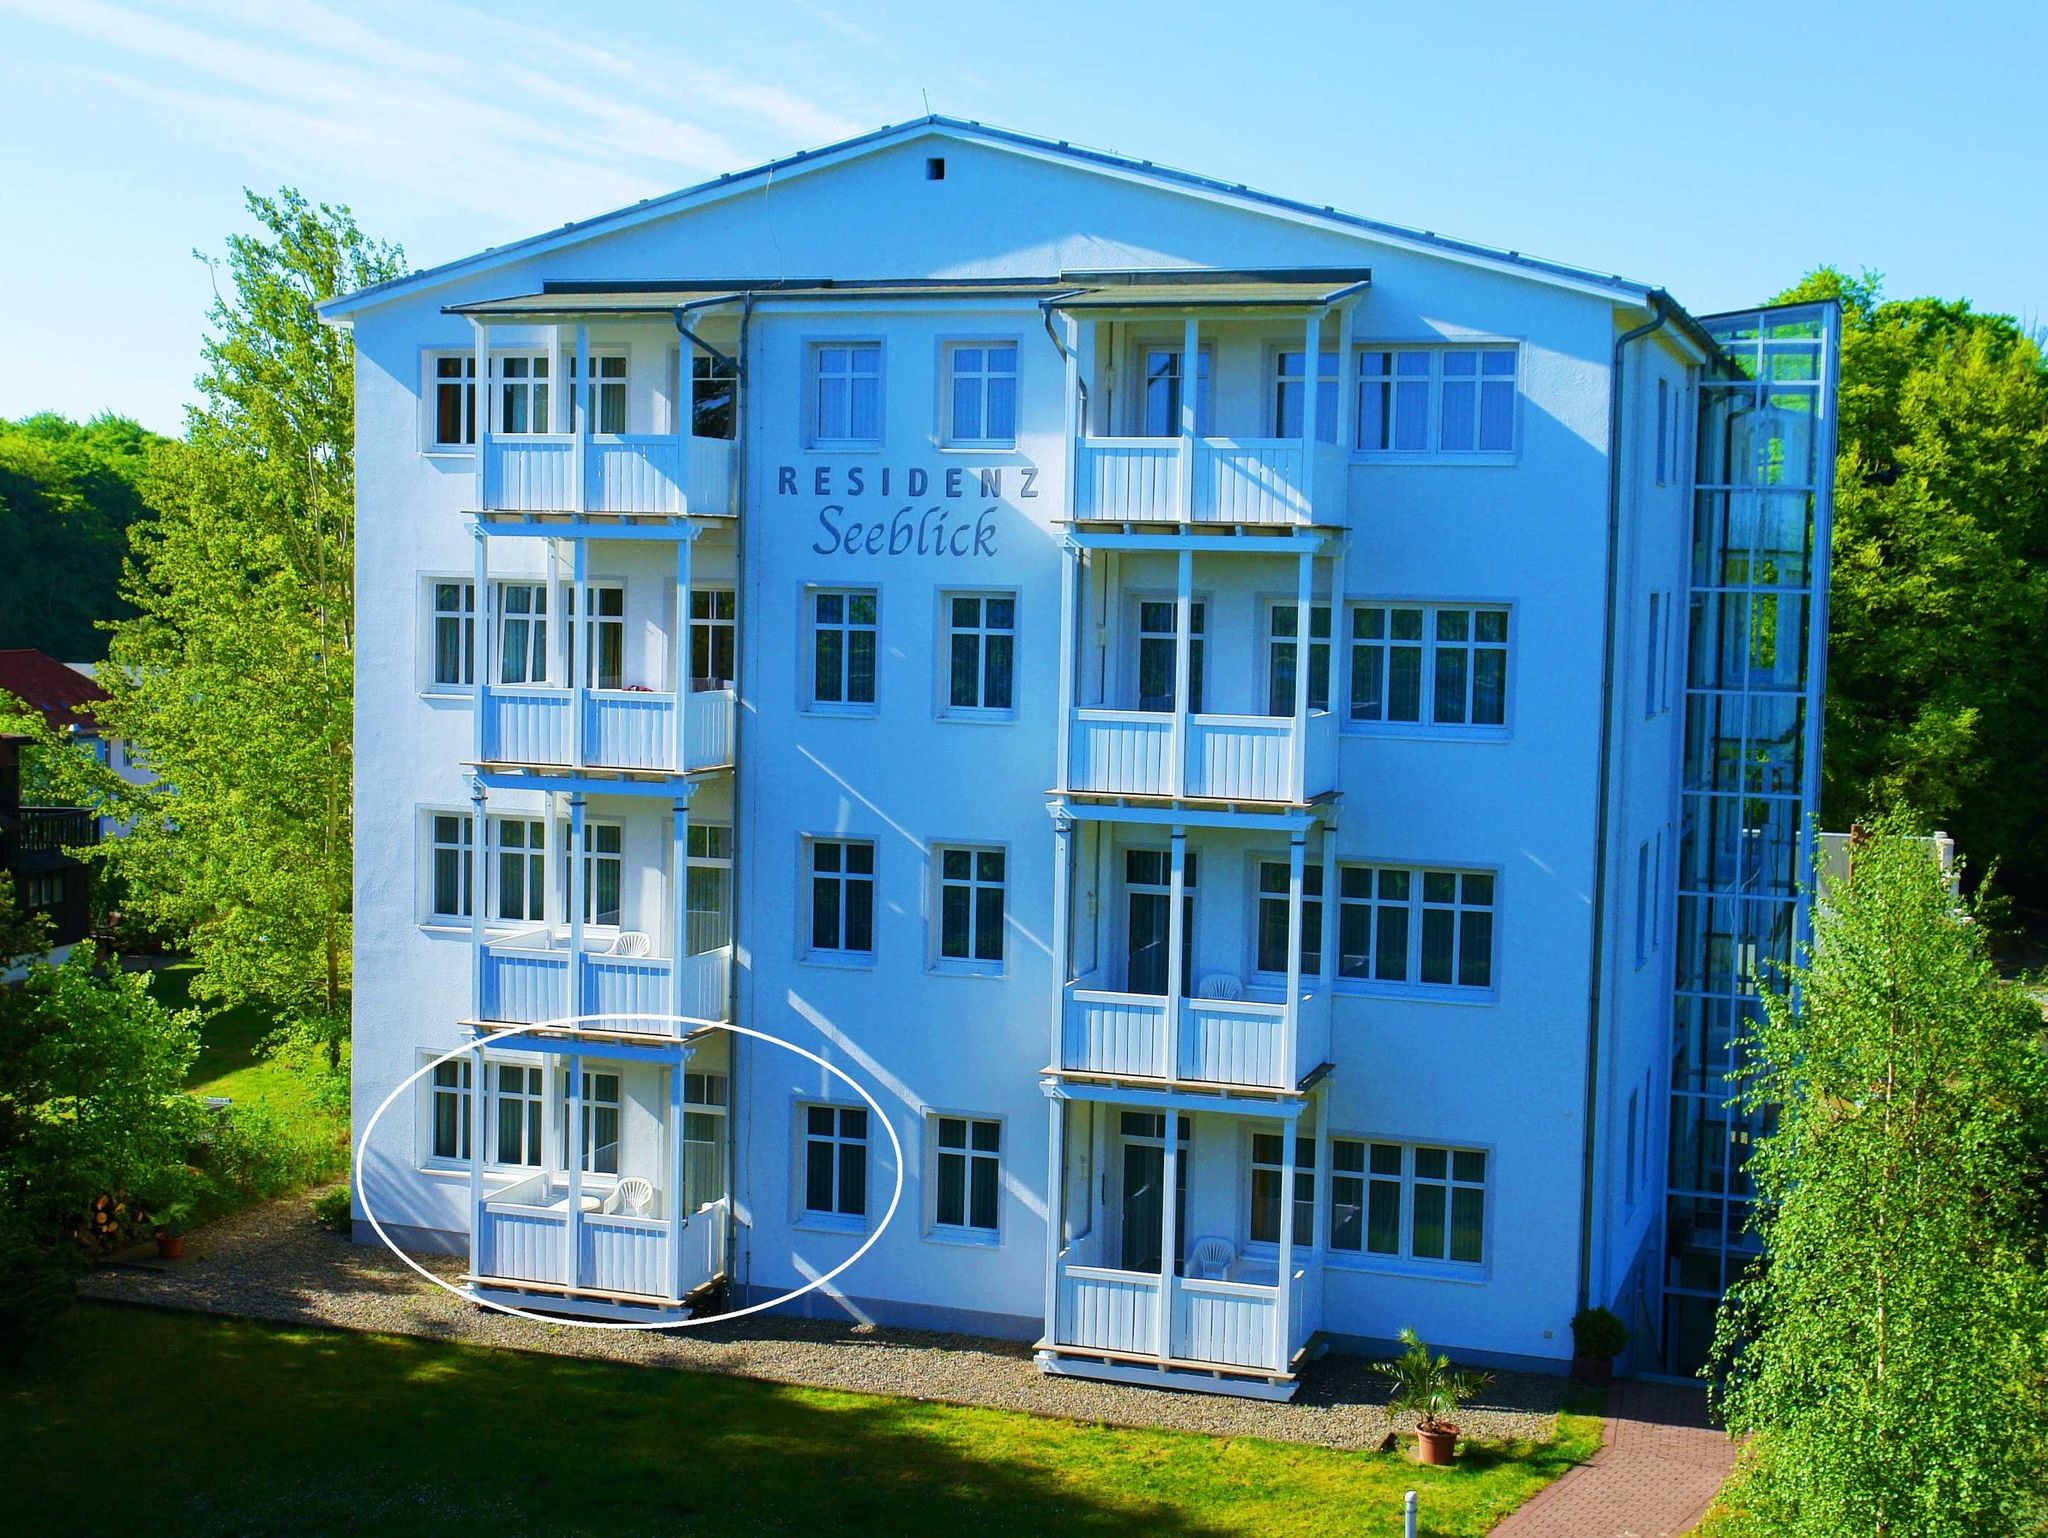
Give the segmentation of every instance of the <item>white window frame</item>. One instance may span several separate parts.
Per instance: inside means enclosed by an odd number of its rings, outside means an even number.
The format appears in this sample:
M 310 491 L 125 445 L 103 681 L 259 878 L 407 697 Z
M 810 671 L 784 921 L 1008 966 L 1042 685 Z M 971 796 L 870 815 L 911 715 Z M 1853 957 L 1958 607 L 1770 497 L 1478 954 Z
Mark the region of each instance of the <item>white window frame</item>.
M 434 1066 L 420 1078 L 418 1164 L 424 1170 L 468 1170 L 474 1145 L 473 1106 L 473 1078 L 479 1054 L 465 1053 Z M 458 1100 L 455 1123 L 458 1151 L 452 1155 L 439 1153 L 436 1145 L 440 1104 L 444 1098 Z M 444 1054 L 425 1048 L 419 1054 L 423 1068 Z M 489 1115 L 488 1097 L 484 1111 Z M 488 1088 L 488 1062 L 485 1067 Z
M 942 448 L 1012 450 L 1017 446 L 1023 349 L 1018 337 L 954 338 L 941 342 L 939 441 Z M 991 382 L 1007 379 L 1011 388 L 1010 431 L 1007 435 L 989 433 L 989 387 Z M 974 381 L 982 433 L 964 435 L 957 430 L 956 399 L 959 384 Z M 986 354 L 990 351 L 1009 351 L 1012 365 L 1007 371 L 989 368 Z M 964 369 L 959 364 L 960 354 L 972 351 L 984 355 L 978 368 Z
M 688 824 L 685 855 L 685 882 L 681 900 L 685 903 L 685 952 L 690 955 L 704 954 L 731 945 L 733 930 L 732 896 L 733 890 L 732 829 L 730 825 L 693 819 Z M 721 873 L 720 888 L 721 906 L 715 910 L 690 908 L 690 872 L 712 871 Z M 715 944 L 700 945 L 695 919 L 700 913 L 708 916 L 716 914 L 723 937 Z
M 947 841 L 930 845 L 931 895 L 931 937 L 929 966 L 934 971 L 979 976 L 1002 976 L 1007 966 L 1008 943 L 1010 855 L 1007 846 L 983 842 Z M 968 956 L 949 956 L 946 952 L 946 899 L 952 889 L 966 893 Z M 998 954 L 992 958 L 973 954 L 985 894 L 992 892 L 1001 917 L 997 927 Z M 947 874 L 947 856 L 965 856 L 969 871 L 964 877 Z M 983 860 L 991 856 L 1000 862 L 1001 877 L 991 880 L 983 876 Z
M 1493 1206 L 1498 1154 L 1489 1146 L 1463 1142 L 1334 1131 L 1331 1140 L 1331 1193 L 1328 1230 L 1320 1236 L 1330 1262 L 1349 1269 L 1386 1269 L 1448 1277 L 1479 1278 L 1489 1269 L 1496 1217 Z M 1415 1192 L 1419 1186 L 1441 1186 L 1444 1190 L 1444 1256 L 1417 1255 L 1414 1251 Z M 1481 1193 L 1479 1256 L 1473 1259 L 1450 1259 L 1454 1191 L 1475 1189 Z M 1397 1248 L 1393 1251 L 1371 1250 L 1371 1199 L 1375 1183 L 1397 1190 Z M 1350 1181 L 1359 1184 L 1358 1248 L 1339 1248 L 1335 1242 L 1340 1204 L 1337 1188 Z M 1443 1151 L 1446 1171 L 1441 1179 L 1417 1174 L 1417 1156 L 1420 1151 Z M 1399 1175 L 1374 1170 L 1374 1146 L 1400 1150 Z M 1458 1178 L 1458 1155 L 1479 1156 L 1484 1162 L 1482 1179 Z M 1361 1151 L 1361 1169 L 1338 1169 L 1339 1145 L 1356 1145 Z
M 1669 464 L 1671 441 L 1671 429 L 1674 424 L 1670 409 L 1670 381 L 1660 375 L 1656 380 L 1654 468 L 1654 484 L 1661 487 L 1668 483 Z
M 586 349 L 592 372 L 590 382 L 579 378 L 577 357 L 573 351 L 566 353 L 564 369 L 571 386 L 570 398 L 572 410 L 570 430 L 574 432 L 579 416 L 588 416 L 591 436 L 614 440 L 630 434 L 631 364 L 629 349 L 613 346 L 600 348 L 593 346 Z M 615 402 L 617 407 L 618 428 L 605 428 L 606 408 Z
M 621 1171 L 626 1130 L 624 1075 L 619 1069 L 584 1068 L 577 1145 L 582 1173 L 616 1180 Z M 557 1095 L 558 1165 L 568 1168 L 570 1125 L 568 1110 L 569 1075 L 565 1065 L 552 1075 Z M 594 1133 L 605 1111 L 611 1112 L 615 1134 L 609 1145 L 596 1140 Z M 596 1160 L 607 1145 L 612 1151 L 610 1168 L 598 1168 Z M 598 1092 L 609 1081 L 609 1098 Z
M 1018 643 L 1018 592 L 1014 589 L 960 589 L 941 589 L 937 619 L 940 644 L 937 672 L 939 716 L 948 720 L 978 722 L 1008 722 L 1017 719 L 1016 699 L 1020 681 Z M 954 646 L 956 637 L 974 637 L 976 703 L 964 705 L 952 701 L 955 669 Z M 1007 640 L 1010 653 L 1008 704 L 987 704 L 988 655 L 991 638 Z M 974 601 L 976 621 L 971 627 L 957 624 L 955 601 Z M 1005 627 L 990 624 L 989 613 L 990 602 L 1009 603 L 1010 624 Z
M 1634 917 L 1635 965 L 1639 970 L 1647 963 L 1654 949 L 1653 918 L 1654 890 L 1652 886 L 1651 841 L 1646 839 L 1639 842 L 1636 878 L 1635 909 Z
M 1133 708 L 1144 711 L 1142 688 L 1144 647 L 1147 640 L 1163 641 L 1170 647 L 1174 645 L 1177 620 L 1177 594 L 1135 589 L 1128 594 L 1129 642 L 1126 662 L 1130 681 L 1128 697 L 1134 701 Z M 1210 681 L 1206 626 L 1213 606 L 1208 593 L 1197 591 L 1190 594 L 1190 714 L 1203 714 Z M 1145 607 L 1164 603 L 1170 614 L 1165 630 L 1144 628 Z M 1173 705 L 1169 702 L 1153 713 L 1171 713 Z M 1196 679 L 1201 683 L 1200 695 L 1193 689 Z
M 422 863 L 421 922 L 429 928 L 469 928 L 476 895 L 474 891 L 474 819 L 472 811 L 435 807 L 422 809 L 421 841 L 427 855 Z M 437 905 L 440 865 L 444 853 L 453 854 L 460 864 L 456 882 L 460 895 L 457 912 L 442 911 Z M 456 836 L 451 842 L 442 838 L 444 820 L 456 824 Z
M 422 578 L 421 604 L 424 624 L 421 642 L 422 663 L 419 690 L 422 694 L 468 697 L 474 686 L 476 654 L 476 590 L 473 576 L 429 575 Z M 438 677 L 443 624 L 455 625 L 455 641 L 460 657 L 459 680 L 448 680 Z M 442 608 L 443 589 L 452 589 L 456 607 Z
M 1254 851 L 1248 855 L 1251 891 L 1249 974 L 1265 986 L 1284 987 L 1286 970 L 1260 966 L 1266 905 L 1277 903 L 1284 914 L 1290 900 L 1290 861 L 1286 853 Z M 1303 867 L 1303 910 L 1301 970 L 1304 980 L 1321 976 L 1323 918 L 1323 866 L 1319 861 L 1307 860 Z M 1277 890 L 1267 889 L 1268 874 L 1277 870 L 1280 884 Z
M 1346 731 L 1384 735 L 1454 737 L 1478 741 L 1506 740 L 1514 725 L 1519 619 L 1514 604 L 1481 600 L 1438 601 L 1371 597 L 1347 601 L 1342 632 L 1344 693 L 1341 726 Z M 1465 651 L 1463 707 L 1466 721 L 1437 720 L 1437 655 L 1440 648 Z M 1478 655 L 1482 652 L 1501 654 L 1502 721 L 1477 723 L 1468 719 L 1473 712 Z M 1395 647 L 1417 651 L 1417 718 L 1390 718 L 1392 655 Z M 1378 719 L 1355 715 L 1362 671 L 1361 654 L 1368 649 L 1377 649 L 1382 714 Z M 1466 616 L 1466 640 L 1439 640 L 1440 615 L 1459 612 Z M 1394 637 L 1396 612 L 1419 612 L 1421 631 L 1418 638 Z M 1479 640 L 1480 616 L 1499 616 L 1504 639 Z M 1382 616 L 1379 637 L 1361 636 L 1364 615 L 1376 611 Z
M 579 595 L 573 583 L 566 586 L 571 653 L 569 671 L 573 678 L 580 671 L 585 688 L 625 689 L 627 679 L 627 646 L 628 624 L 625 582 L 615 579 L 586 581 Z M 618 684 L 608 686 L 599 684 L 598 665 L 607 631 L 616 639 L 618 655 Z M 616 612 L 608 612 L 615 602 Z
M 886 358 L 884 344 L 879 337 L 813 338 L 806 343 L 804 417 L 807 448 L 819 451 L 870 451 L 882 448 L 886 435 Z M 846 436 L 830 435 L 824 431 L 826 416 L 824 393 L 827 382 L 843 381 L 846 386 Z M 875 397 L 873 434 L 854 434 L 854 384 L 861 380 L 873 380 Z M 854 368 L 857 353 L 871 349 L 875 355 L 872 372 Z M 825 369 L 828 354 L 846 353 L 846 369 Z
M 624 824 L 615 820 L 586 818 L 584 823 L 583 878 L 584 926 L 608 935 L 626 927 L 625 912 L 629 896 L 626 878 Z M 600 869 L 608 864 L 617 868 L 620 912 L 612 922 L 602 922 L 597 917 L 597 888 Z M 559 819 L 557 828 L 558 846 L 566 850 L 571 846 L 571 825 L 568 819 Z M 569 912 L 566 884 L 567 868 L 564 864 L 561 912 Z M 615 849 L 602 847 L 609 841 L 615 844 Z
M 493 687 L 552 687 L 548 626 L 554 619 L 550 597 L 551 582 L 543 581 L 499 580 L 493 584 L 492 622 L 496 628 L 494 653 L 498 663 L 497 676 L 491 680 Z M 513 624 L 523 625 L 524 641 L 517 649 L 524 677 L 510 678 L 504 676 L 516 650 L 509 644 Z M 509 607 L 514 593 L 522 594 L 528 607 L 514 614 Z
M 1503 338 L 1438 339 L 1422 342 L 1373 340 L 1357 344 L 1357 394 L 1350 404 L 1345 442 L 1353 456 L 1381 461 L 1426 464 L 1509 464 L 1518 458 L 1521 420 L 1521 345 Z M 1385 388 L 1381 419 L 1388 424 L 1385 434 L 1396 441 L 1402 426 L 1418 409 L 1424 414 L 1420 446 L 1391 441 L 1384 446 L 1365 442 L 1367 392 Z M 1446 391 L 1460 388 L 1469 381 L 1472 391 L 1472 447 L 1443 447 Z M 1479 447 L 1487 385 L 1504 384 L 1510 392 L 1506 447 Z M 1474 374 L 1447 374 L 1447 357 L 1474 352 Z M 1508 354 L 1511 366 L 1505 375 L 1487 372 L 1488 358 Z M 1386 372 L 1368 371 L 1368 358 L 1386 353 Z
M 472 456 L 475 450 L 477 418 L 476 355 L 474 348 L 442 348 L 423 349 L 421 356 L 421 452 L 436 456 Z M 444 439 L 441 435 L 441 399 L 444 388 L 460 387 L 462 394 L 461 410 L 467 435 L 459 439 Z M 443 375 L 443 363 L 456 363 L 456 373 Z
M 1245 1253 L 1264 1256 L 1278 1253 L 1278 1231 L 1270 1238 L 1257 1237 L 1254 1232 L 1258 1203 L 1257 1187 L 1261 1173 L 1269 1173 L 1277 1180 L 1284 1170 L 1283 1162 L 1260 1157 L 1260 1144 L 1265 1139 L 1283 1140 L 1290 1130 L 1296 1136 L 1295 1188 L 1291 1202 L 1281 1193 L 1282 1213 L 1292 1210 L 1294 1222 L 1293 1245 L 1298 1254 L 1314 1247 L 1317 1170 L 1314 1133 L 1297 1131 L 1295 1123 L 1289 1123 L 1286 1130 L 1275 1132 L 1268 1126 L 1245 1125 L 1241 1143 L 1242 1173 L 1239 1187 L 1244 1205 L 1239 1230 Z M 1279 1141 L 1276 1153 L 1285 1153 L 1285 1141 Z
M 1342 861 L 1338 868 L 1338 954 L 1333 960 L 1334 984 L 1343 991 L 1471 1003 L 1493 1003 L 1499 995 L 1502 950 L 1503 878 L 1500 869 L 1452 864 L 1420 864 L 1381 860 Z M 1424 981 L 1421 975 L 1427 914 L 1449 910 L 1452 914 L 1452 981 Z M 1467 914 L 1488 914 L 1487 981 L 1483 984 L 1458 981 Z M 1364 907 L 1369 927 L 1368 976 L 1351 976 L 1343 973 L 1346 910 Z M 1380 977 L 1382 911 L 1406 912 L 1402 977 Z M 1455 883 L 1452 901 L 1424 897 L 1430 877 L 1451 877 Z M 1465 901 L 1466 882 L 1475 877 L 1491 882 L 1491 902 Z M 1382 874 L 1406 876 L 1405 897 L 1381 896 Z M 1370 898 L 1355 893 L 1352 878 L 1364 874 L 1372 884 Z
M 1298 440 L 1301 435 L 1299 422 L 1289 429 L 1285 420 L 1285 394 L 1290 388 L 1300 390 L 1304 382 L 1302 363 L 1306 356 L 1298 339 L 1292 343 L 1275 343 L 1268 348 L 1268 384 L 1262 428 L 1265 436 L 1283 440 Z M 1341 424 L 1339 352 L 1335 347 L 1319 348 L 1315 398 L 1317 418 L 1315 435 L 1318 441 L 1337 443 Z
M 521 438 L 551 434 L 555 407 L 550 350 L 526 348 L 493 351 L 490 356 L 491 378 L 490 401 L 492 412 L 489 428 L 491 437 Z M 509 426 L 514 400 L 522 402 L 525 425 L 517 428 Z M 524 371 L 514 376 L 511 366 L 516 364 Z
M 1187 386 L 1184 337 L 1177 335 L 1169 337 L 1134 338 L 1130 345 L 1128 377 L 1136 383 L 1128 393 L 1129 435 L 1161 443 L 1181 435 L 1180 407 L 1185 405 Z M 1160 433 L 1149 432 L 1149 382 L 1147 355 L 1154 352 L 1169 352 L 1179 358 L 1180 395 L 1169 432 Z M 1195 377 L 1196 437 L 1214 437 L 1214 425 L 1217 366 L 1213 341 L 1199 343 Z
M 737 669 L 737 590 L 731 585 L 709 584 L 691 587 L 688 662 L 691 675 L 683 687 L 688 690 L 697 690 L 699 678 L 705 679 L 705 688 L 731 687 L 735 681 Z M 715 660 L 721 634 L 730 657 L 734 677 L 696 673 L 698 638 L 703 637 L 706 662 Z M 719 612 L 722 598 L 724 613 Z M 699 614 L 700 605 L 706 612 Z
M 805 710 L 823 714 L 872 715 L 878 712 L 882 653 L 880 642 L 880 592 L 877 586 L 812 585 L 803 589 L 801 665 Z M 840 636 L 840 669 L 838 683 L 841 699 L 819 698 L 818 643 L 822 631 L 836 631 Z M 852 639 L 863 631 L 871 636 L 873 657 L 871 699 L 855 701 L 843 697 L 852 687 Z M 834 621 L 822 621 L 819 616 L 819 600 L 833 596 L 842 600 L 841 617 Z M 852 619 L 853 602 L 863 597 L 872 604 L 872 621 L 862 622 Z
M 999 1246 L 1003 1236 L 1004 1189 L 1002 1163 L 1008 1130 L 1002 1117 L 934 1109 L 926 1113 L 926 1237 L 934 1241 L 989 1246 Z M 946 1222 L 940 1212 L 940 1174 L 949 1159 L 962 1164 L 960 1222 Z M 974 1176 L 978 1166 L 993 1165 L 995 1183 L 992 1220 L 987 1226 L 974 1223 Z M 961 1123 L 962 1144 L 956 1146 L 945 1144 L 946 1123 Z M 975 1140 L 980 1129 L 992 1129 L 996 1141 L 993 1150 L 979 1146 Z
M 802 889 L 800 903 L 799 949 L 804 960 L 832 965 L 872 967 L 876 959 L 875 933 L 879 918 L 877 902 L 878 850 L 875 840 L 834 835 L 804 836 L 801 851 Z M 837 937 L 843 942 L 847 937 L 847 894 L 851 881 L 865 881 L 868 889 L 868 946 L 864 949 L 819 945 L 815 921 L 816 886 L 821 880 L 830 882 L 838 888 Z M 864 872 L 847 871 L 846 851 L 864 848 L 868 853 L 868 869 Z M 817 863 L 820 851 L 828 846 L 839 850 L 837 869 L 821 870 Z
M 795 1226 L 849 1232 L 861 1232 L 867 1230 L 873 1194 L 874 1109 L 866 1106 L 826 1100 L 801 1099 L 794 1102 L 793 1214 Z M 814 1142 L 832 1148 L 832 1208 L 815 1208 L 810 1205 L 809 1157 Z M 862 1166 L 861 1210 L 856 1213 L 841 1211 L 847 1150 L 857 1150 Z M 858 1138 L 846 1134 L 845 1114 L 856 1113 L 863 1118 L 863 1130 Z M 813 1111 L 830 1112 L 830 1130 L 813 1131 L 811 1121 Z
M 1289 687 L 1282 710 L 1272 708 L 1281 702 L 1274 697 L 1276 671 L 1282 650 L 1294 651 L 1299 662 L 1299 605 L 1294 597 L 1273 597 L 1262 602 L 1261 657 L 1266 713 L 1273 718 L 1294 716 L 1294 692 Z M 1308 698 L 1310 713 L 1328 710 L 1330 695 L 1335 685 L 1333 628 L 1335 620 L 1329 601 L 1310 602 L 1310 686 Z M 1318 701 L 1315 685 L 1315 666 L 1319 653 L 1323 671 L 1322 700 Z M 1281 628 L 1283 616 L 1295 630 L 1283 634 Z M 1314 632 L 1318 620 L 1324 628 L 1320 636 Z
M 486 907 L 487 921 L 491 926 L 548 924 L 547 863 L 552 852 L 548 847 L 546 818 L 506 813 L 491 813 L 485 818 L 488 846 Z M 505 856 L 515 856 L 521 868 L 521 916 L 509 916 L 504 913 L 505 881 Z M 502 840 L 505 828 L 519 824 L 523 843 L 510 847 Z M 537 902 L 541 911 L 537 913 L 526 912 Z M 539 844 L 529 842 L 537 836 Z
M 548 1073 L 543 1065 L 487 1058 L 487 1101 L 486 1110 L 489 1165 L 505 1170 L 531 1170 L 545 1167 L 546 1101 Z M 515 1162 L 505 1158 L 502 1142 L 503 1107 L 510 1102 L 521 1106 L 520 1121 L 523 1149 L 533 1157 Z M 519 1089 L 508 1090 L 504 1081 L 508 1072 L 521 1075 Z

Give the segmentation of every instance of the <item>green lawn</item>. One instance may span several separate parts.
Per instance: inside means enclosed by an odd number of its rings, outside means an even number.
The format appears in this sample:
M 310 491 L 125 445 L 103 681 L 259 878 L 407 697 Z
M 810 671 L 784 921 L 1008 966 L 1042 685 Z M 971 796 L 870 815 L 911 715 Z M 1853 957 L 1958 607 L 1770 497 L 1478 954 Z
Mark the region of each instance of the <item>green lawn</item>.
M 311 1095 L 300 1076 L 262 1056 L 259 1044 L 275 1027 L 269 1015 L 255 1006 L 245 1005 L 213 1013 L 202 1004 L 201 1052 L 188 1077 L 188 1087 L 199 1094 L 229 1096 L 237 1103 L 262 1102 L 286 1113 L 312 1109 Z M 178 963 L 151 973 L 151 991 L 156 998 L 175 1010 L 193 1005 L 191 985 L 196 969 L 191 963 Z
M 519 1533 L 1032 1535 L 1115 1534 L 1391 1535 L 1399 1533 L 1401 1491 L 1421 1490 L 1426 1533 L 1475 1536 L 1599 1444 L 1596 1419 L 1564 1416 L 1557 1440 L 1538 1446 L 1477 1446 L 1455 1471 L 1422 1470 L 1393 1455 L 1080 1425 L 1016 1414 L 810 1390 L 649 1368 L 87 1304 L 70 1312 L 27 1364 L 0 1373 L 0 1448 L 6 1449 L 6 1521 L 15 1532 L 153 1530 L 218 1533 Z

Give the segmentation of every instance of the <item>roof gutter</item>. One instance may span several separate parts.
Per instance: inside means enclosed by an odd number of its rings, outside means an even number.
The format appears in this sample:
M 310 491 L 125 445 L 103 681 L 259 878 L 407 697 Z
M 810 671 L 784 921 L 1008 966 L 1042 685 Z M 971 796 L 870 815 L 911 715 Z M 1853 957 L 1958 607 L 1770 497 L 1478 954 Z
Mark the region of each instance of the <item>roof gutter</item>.
M 1606 900 L 1611 783 L 1620 550 L 1619 531 L 1622 502 L 1621 458 L 1626 349 L 1659 330 L 1680 313 L 1662 289 L 1647 294 L 1653 312 L 1651 320 L 1618 336 L 1613 346 L 1608 429 L 1608 478 L 1604 628 L 1586 1039 L 1577 1307 L 1590 1304 L 1600 1049 L 1606 970 Z M 1693 331 L 1704 334 L 1694 321 Z

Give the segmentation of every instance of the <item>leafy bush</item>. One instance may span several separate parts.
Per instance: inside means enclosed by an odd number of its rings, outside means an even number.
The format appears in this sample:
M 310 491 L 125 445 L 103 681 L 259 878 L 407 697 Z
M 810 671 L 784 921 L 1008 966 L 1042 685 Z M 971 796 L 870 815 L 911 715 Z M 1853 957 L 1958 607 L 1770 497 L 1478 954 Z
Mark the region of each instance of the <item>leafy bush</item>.
M 272 1198 L 331 1177 L 344 1159 L 324 1121 L 287 1117 L 265 1104 L 254 1102 L 225 1109 L 200 1144 L 198 1164 L 209 1205 L 221 1211 L 255 1200 Z
M 1575 1354 L 1586 1358 L 1611 1360 L 1618 1356 L 1627 1345 L 1629 1332 L 1619 1317 L 1605 1307 L 1589 1307 L 1579 1311 L 1571 1320 Z
M 315 1219 L 322 1227 L 341 1234 L 351 1234 L 353 1224 L 350 1187 L 345 1183 L 322 1191 L 315 1195 L 310 1204 Z

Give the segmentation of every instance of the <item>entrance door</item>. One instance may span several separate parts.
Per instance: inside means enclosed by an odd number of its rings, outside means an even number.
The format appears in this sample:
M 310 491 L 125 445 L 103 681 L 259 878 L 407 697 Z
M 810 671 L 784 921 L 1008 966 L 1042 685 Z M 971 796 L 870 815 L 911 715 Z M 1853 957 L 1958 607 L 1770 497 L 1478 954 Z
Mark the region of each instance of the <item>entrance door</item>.
M 1170 853 L 1159 850 L 1126 850 L 1125 883 L 1127 896 L 1126 991 L 1139 994 L 1164 995 L 1167 991 L 1170 944 Z M 1181 994 L 1192 994 L 1194 892 L 1198 860 L 1192 850 L 1185 855 Z
M 1164 1234 L 1165 1150 L 1163 1113 L 1125 1112 L 1121 1116 L 1120 1195 L 1120 1269 L 1157 1274 L 1161 1269 Z M 1175 1183 L 1176 1232 L 1184 1243 L 1186 1235 L 1186 1194 L 1185 1163 L 1188 1157 L 1189 1119 L 1184 1115 L 1179 1118 L 1179 1161 L 1184 1174 Z

